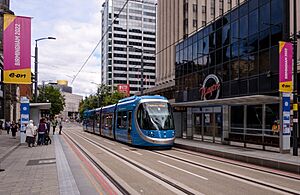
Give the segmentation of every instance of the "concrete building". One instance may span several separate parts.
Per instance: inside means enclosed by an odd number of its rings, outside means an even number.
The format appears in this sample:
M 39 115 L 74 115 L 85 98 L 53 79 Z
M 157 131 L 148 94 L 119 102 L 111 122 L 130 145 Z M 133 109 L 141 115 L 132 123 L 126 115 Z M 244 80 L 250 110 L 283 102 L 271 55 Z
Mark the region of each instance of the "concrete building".
M 65 105 L 64 109 L 61 113 L 61 117 L 63 117 L 63 119 L 76 119 L 78 115 L 79 111 L 79 105 L 81 101 L 83 98 L 83 96 L 72 94 L 72 87 L 68 86 L 68 81 L 66 80 L 57 80 L 57 82 L 48 82 L 50 83 L 43 82 L 43 84 L 38 86 L 41 88 L 47 86 L 52 86 L 60 90 L 60 93 L 64 96 L 65 100 Z
M 83 98 L 82 96 L 66 92 L 61 92 L 65 99 L 65 105 L 64 109 L 61 113 L 62 117 L 65 119 L 76 119 L 78 117 L 79 111 L 79 105 Z
M 9 9 L 10 5 L 10 0 L 0 0 L 0 52 L 0 119 L 11 120 L 17 120 L 18 118 L 17 114 L 18 102 L 17 96 L 18 88 L 16 85 L 7 84 L 3 84 L 3 15 L 4 13 L 15 14 Z
M 130 93 L 133 94 L 140 90 L 141 80 L 141 71 L 142 61 L 141 57 L 143 52 L 144 90 L 155 85 L 155 36 L 156 14 L 156 0 L 141 0 L 129 1 L 122 11 L 121 10 L 126 1 L 124 0 L 106 0 L 102 6 L 102 36 L 101 53 L 102 83 L 115 88 L 119 84 L 130 84 Z M 117 18 L 112 25 L 111 23 L 115 18 Z

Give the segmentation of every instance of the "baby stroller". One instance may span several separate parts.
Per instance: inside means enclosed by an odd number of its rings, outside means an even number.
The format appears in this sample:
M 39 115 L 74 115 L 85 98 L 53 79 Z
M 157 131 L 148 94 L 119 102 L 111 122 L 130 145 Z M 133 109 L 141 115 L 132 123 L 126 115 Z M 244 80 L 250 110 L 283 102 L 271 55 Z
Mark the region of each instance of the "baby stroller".
M 49 131 L 46 131 L 45 136 L 45 145 L 51 144 L 52 142 L 52 141 L 49 135 Z

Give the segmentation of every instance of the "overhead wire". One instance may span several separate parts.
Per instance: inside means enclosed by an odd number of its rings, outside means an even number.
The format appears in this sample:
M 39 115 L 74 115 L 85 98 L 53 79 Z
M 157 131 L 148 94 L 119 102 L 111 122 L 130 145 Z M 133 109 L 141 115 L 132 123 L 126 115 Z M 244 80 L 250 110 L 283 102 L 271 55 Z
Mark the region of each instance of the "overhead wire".
M 125 0 L 127 1 L 123 4 L 122 8 L 121 8 L 116 16 L 114 16 L 114 18 L 109 25 L 107 29 L 92 51 L 79 70 L 74 77 L 71 82 L 72 85 L 73 83 L 79 74 L 85 66 L 89 60 L 100 44 L 105 36 L 109 31 L 110 27 L 111 29 L 113 24 L 119 17 L 119 16 L 127 4 L 128 4 L 129 0 Z
M 90 54 L 77 73 L 74 77 L 72 81 L 71 82 L 72 85 L 73 83 L 79 74 L 85 66 L 90 58 L 96 50 L 106 34 L 108 33 L 110 28 L 112 28 L 112 26 L 115 21 L 115 20 L 119 18 L 119 16 L 124 9 L 127 4 L 128 4 L 129 0 L 126 0 L 126 1 L 123 5 L 121 9 L 120 9 L 118 13 L 111 22 L 108 27 L 104 34 L 103 34 L 101 38 L 97 43 L 95 47 Z M 175 41 L 162 49 L 154 54 L 149 56 L 150 58 L 151 56 L 155 57 L 159 54 L 171 47 L 177 44 L 185 39 L 186 38 L 182 38 L 180 39 Z M 207 24 L 205 26 L 201 26 L 188 34 L 187 35 L 189 36 L 193 34 L 206 26 Z M 141 65 L 134 65 L 136 66 L 130 68 L 135 68 Z

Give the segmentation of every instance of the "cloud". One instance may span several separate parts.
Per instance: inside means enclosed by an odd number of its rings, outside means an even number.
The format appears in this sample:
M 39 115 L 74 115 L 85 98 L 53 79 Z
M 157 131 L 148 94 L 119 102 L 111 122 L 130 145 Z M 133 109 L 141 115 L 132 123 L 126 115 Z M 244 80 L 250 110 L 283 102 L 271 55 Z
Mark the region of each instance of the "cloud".
M 23 1 L 11 0 L 11 9 L 16 15 L 20 15 L 33 17 L 32 22 L 32 55 L 34 55 L 35 44 L 34 40 L 38 38 L 51 36 L 56 37 L 56 40 L 43 40 L 38 42 L 39 82 L 51 80 L 55 81 L 59 79 L 68 80 L 70 85 L 72 78 L 76 74 L 101 38 L 101 6 L 104 0 L 89 0 L 88 2 L 80 0 L 63 0 L 59 1 L 47 0 L 40 1 L 34 0 L 21 0 Z M 100 61 L 100 47 L 98 47 L 72 85 L 73 89 L 73 93 L 84 95 L 95 93 L 97 86 L 90 82 L 100 83 L 101 79 Z M 32 71 L 34 67 L 34 60 L 32 57 Z

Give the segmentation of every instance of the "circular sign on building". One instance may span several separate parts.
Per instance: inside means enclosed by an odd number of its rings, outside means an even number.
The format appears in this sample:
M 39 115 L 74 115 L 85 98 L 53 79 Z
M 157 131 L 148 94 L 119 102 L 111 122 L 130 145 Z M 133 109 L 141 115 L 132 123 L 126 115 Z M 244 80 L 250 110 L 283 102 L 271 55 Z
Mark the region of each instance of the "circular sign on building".
M 200 96 L 201 100 L 210 100 L 217 99 L 219 98 L 220 90 L 220 82 L 219 78 L 215 75 L 214 74 L 210 74 L 204 79 L 203 84 L 199 91 L 200 92 Z

